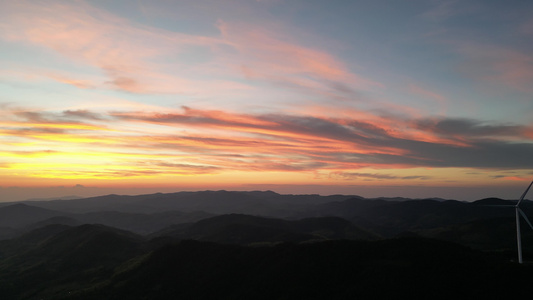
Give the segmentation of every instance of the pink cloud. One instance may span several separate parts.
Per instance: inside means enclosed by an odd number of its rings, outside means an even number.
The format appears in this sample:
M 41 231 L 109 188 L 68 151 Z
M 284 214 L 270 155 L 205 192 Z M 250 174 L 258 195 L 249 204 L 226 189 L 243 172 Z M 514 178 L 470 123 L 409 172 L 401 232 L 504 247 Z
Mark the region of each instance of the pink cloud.
M 214 36 L 203 36 L 170 31 L 138 24 L 83 2 L 34 2 L 19 1 L 1 4 L 0 10 L 10 12 L 2 14 L 0 22 L 0 38 L 13 43 L 23 43 L 39 47 L 47 53 L 65 58 L 76 67 L 88 66 L 100 71 L 100 76 L 88 78 L 86 74 L 74 74 L 64 70 L 45 70 L 37 75 L 48 77 L 60 82 L 81 88 L 114 89 L 132 93 L 171 94 L 184 94 L 206 99 L 229 99 L 249 103 L 249 97 L 260 95 L 275 95 L 289 91 L 302 95 L 315 95 L 325 99 L 358 99 L 357 91 L 384 87 L 380 83 L 351 72 L 344 63 L 327 52 L 303 45 L 293 36 L 273 30 L 273 26 L 219 21 L 216 26 L 220 33 Z M 260 85 L 263 83 L 272 84 L 286 89 L 273 89 Z M 201 58 L 193 63 L 187 58 L 203 53 Z
M 418 85 L 414 84 L 409 84 L 408 88 L 411 93 L 430 99 L 434 100 L 438 102 L 443 102 L 447 99 L 442 95 L 424 88 Z
M 90 80 L 80 79 L 73 79 L 63 75 L 51 73 L 48 76 L 53 79 L 59 82 L 77 87 L 77 88 L 86 89 L 91 89 L 96 87 L 95 82 L 94 82 Z
M 530 19 L 523 23 L 523 25 L 521 27 L 521 31 L 525 34 L 529 35 L 533 35 L 533 18 L 530 18 Z
M 0 152 L 5 158 L 0 163 L 9 168 L 35 163 L 35 154 L 50 162 L 51 169 L 55 163 L 70 158 L 77 162 L 66 169 L 56 169 L 63 176 L 87 176 L 95 178 L 154 176 L 173 174 L 210 174 L 236 171 L 249 172 L 279 171 L 284 172 L 342 172 L 341 179 L 354 177 L 391 179 L 375 173 L 360 173 L 354 170 L 363 168 L 392 169 L 429 167 L 508 168 L 528 169 L 530 165 L 522 159 L 531 153 L 531 145 L 523 142 L 531 128 L 526 126 L 489 124 L 467 119 L 413 119 L 374 115 L 364 112 L 351 116 L 323 117 L 304 114 L 246 114 L 220 110 L 207 110 L 184 108 L 179 111 L 151 112 L 147 111 L 99 112 L 88 110 L 67 110 L 60 112 L 23 109 L 6 109 L 1 118 L 1 135 L 4 143 L 0 145 Z M 424 180 L 423 174 L 394 179 Z
M 182 52 L 186 48 L 197 46 L 207 47 L 220 41 L 207 37 L 190 35 L 144 27 L 81 2 L 69 3 L 50 2 L 40 3 L 18 1 L 1 4 L 9 14 L 5 14 L 0 29 L 0 37 L 13 42 L 25 42 L 43 47 L 70 59 L 73 63 L 84 64 L 99 68 L 109 78 L 101 83 L 109 87 L 137 93 L 150 92 L 180 92 L 189 91 L 199 85 L 178 75 L 170 74 L 157 62 L 158 58 Z
M 533 81 L 533 55 L 508 47 L 501 46 L 480 44 L 472 42 L 459 42 L 457 45 L 459 51 L 465 55 L 465 62 L 459 67 L 462 71 L 478 80 L 486 81 L 503 85 L 510 88 L 526 92 L 533 92 L 533 87 L 531 84 Z
M 306 87 L 313 86 L 317 84 L 340 83 L 357 88 L 369 88 L 382 87 L 382 84 L 350 72 L 344 64 L 328 53 L 311 48 L 305 47 L 293 42 L 293 38 L 279 33 L 275 33 L 265 28 L 254 26 L 250 24 L 242 24 L 219 21 L 218 26 L 224 41 L 238 51 L 236 56 L 227 55 L 226 59 L 231 64 L 239 65 L 240 69 L 247 78 L 255 78 L 271 80 L 287 80 Z

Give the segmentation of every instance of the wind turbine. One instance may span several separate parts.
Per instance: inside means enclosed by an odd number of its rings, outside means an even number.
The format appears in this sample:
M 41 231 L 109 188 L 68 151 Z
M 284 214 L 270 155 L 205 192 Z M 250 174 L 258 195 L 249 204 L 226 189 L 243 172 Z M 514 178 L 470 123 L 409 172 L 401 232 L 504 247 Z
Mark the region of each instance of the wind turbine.
M 532 181 L 522 195 L 516 205 L 514 205 L 515 211 L 516 222 L 517 238 L 518 258 L 518 262 L 521 264 L 523 263 L 522 254 L 521 234 L 520 223 L 520 214 L 533 230 L 533 226 L 527 217 L 525 213 L 521 210 L 519 206 L 533 184 L 533 181 Z

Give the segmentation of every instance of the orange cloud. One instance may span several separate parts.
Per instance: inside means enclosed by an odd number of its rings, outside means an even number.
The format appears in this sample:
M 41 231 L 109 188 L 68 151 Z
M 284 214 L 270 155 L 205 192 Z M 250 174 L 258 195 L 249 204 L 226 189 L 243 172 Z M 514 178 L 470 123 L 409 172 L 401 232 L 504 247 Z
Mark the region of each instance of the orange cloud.
M 96 87 L 95 83 L 91 81 L 87 80 L 79 79 L 74 79 L 68 78 L 64 76 L 56 74 L 50 74 L 49 77 L 59 82 L 74 86 L 81 89 L 91 89 Z
M 425 167 L 439 168 L 448 167 L 527 169 L 531 167 L 522 157 L 528 157 L 533 149 L 530 143 L 518 142 L 511 143 L 506 140 L 523 141 L 528 128 L 516 125 L 489 125 L 473 120 L 443 119 L 439 120 L 390 118 L 375 115 L 366 119 L 363 112 L 352 118 L 344 116 L 338 118 L 303 115 L 269 114 L 240 114 L 232 112 L 183 108 L 183 110 L 163 113 L 131 112 L 98 113 L 85 110 L 73 110 L 52 112 L 15 110 L 3 115 L 0 152 L 5 154 L 0 162 L 4 169 L 34 177 L 45 176 L 72 178 L 153 177 L 168 175 L 221 174 L 229 172 L 284 172 L 312 174 L 323 171 L 339 172 L 327 177 L 333 180 L 356 179 L 388 179 L 384 174 L 353 171 L 363 168 L 384 169 L 401 169 Z M 395 180 L 419 180 L 428 178 L 421 173 L 407 176 L 393 175 Z M 47 176 L 45 170 L 50 170 Z

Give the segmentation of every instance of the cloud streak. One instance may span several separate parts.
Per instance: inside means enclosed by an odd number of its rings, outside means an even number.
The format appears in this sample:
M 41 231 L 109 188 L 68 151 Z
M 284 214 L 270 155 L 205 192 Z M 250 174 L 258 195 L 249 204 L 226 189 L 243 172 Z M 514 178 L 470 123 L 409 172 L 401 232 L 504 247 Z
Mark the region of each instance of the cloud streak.
M 213 1 L 147 2 L 126 8 L 123 2 L 87 1 L 0 1 L 0 40 L 2 44 L 0 96 L 0 180 L 36 179 L 123 179 L 132 182 L 174 182 L 223 182 L 345 185 L 358 181 L 421 185 L 432 183 L 471 180 L 468 184 L 527 177 L 533 166 L 529 156 L 533 151 L 533 127 L 529 115 L 533 78 L 530 45 L 521 37 L 530 37 L 531 17 L 509 6 L 501 13 L 499 5 L 479 3 L 465 5 L 456 0 L 412 3 L 397 10 L 367 3 L 345 5 L 346 11 L 324 3 L 280 2 L 268 4 L 239 0 L 225 2 Z M 512 176 L 492 177 L 488 173 L 507 174 L 512 171 Z M 515 15 L 512 22 L 504 25 L 498 22 Z
M 3 3 L 0 9 L 11 12 L 0 15 L 0 38 L 8 42 L 37 46 L 68 59 L 76 69 L 82 66 L 96 68 L 101 75 L 72 73 L 67 69 L 41 70 L 41 76 L 82 89 L 110 89 L 135 94 L 181 94 L 207 97 L 211 99 L 246 97 L 258 91 L 269 95 L 272 90 L 261 86 L 265 84 L 320 96 L 324 99 L 360 99 L 359 90 L 382 88 L 383 84 L 351 72 L 344 63 L 326 52 L 300 45 L 295 37 L 270 30 L 257 24 L 220 21 L 212 26 L 219 34 L 203 35 L 171 31 L 139 24 L 90 5 L 86 2 L 60 3 L 53 1 L 18 1 Z
M 431 177 L 427 175 L 402 176 L 352 171 L 366 168 L 379 169 L 431 168 L 516 169 L 533 169 L 530 156 L 533 151 L 533 143 L 527 133 L 533 130 L 527 126 L 508 124 L 502 125 L 468 119 L 395 119 L 402 129 L 388 127 L 387 122 L 341 118 L 322 118 L 303 115 L 268 114 L 238 114 L 230 112 L 183 108 L 182 111 L 159 113 L 125 111 L 121 112 L 98 113 L 85 110 L 56 112 L 18 111 L 2 116 L 10 121 L 2 123 L 2 139 L 15 139 L 26 145 L 30 144 L 36 149 L 16 152 L 19 162 L 23 164 L 38 152 L 41 157 L 73 157 L 84 171 L 67 171 L 72 176 L 102 173 L 97 176 L 155 176 L 159 174 L 216 174 L 235 171 L 248 172 L 278 171 L 283 172 L 329 172 L 329 178 L 342 180 L 369 179 L 425 180 Z M 412 132 L 420 132 L 427 136 L 434 136 L 433 141 L 417 140 Z M 16 167 L 18 161 L 3 161 L 2 164 Z M 11 149 L 2 149 L 3 153 L 14 153 Z M 121 128 L 147 128 L 128 131 Z M 83 154 L 79 154 L 80 149 L 85 149 Z
M 358 172 L 332 172 L 328 174 L 328 177 L 333 178 L 339 178 L 345 180 L 356 180 L 360 179 L 367 180 L 388 180 L 392 179 L 409 180 L 417 179 L 422 180 L 426 180 L 432 178 L 429 176 L 416 176 L 418 175 L 410 176 L 399 176 L 387 174 L 360 173 Z
M 5 10 L 12 13 L 3 15 L 4 19 L 0 28 L 0 36 L 11 41 L 34 44 L 51 50 L 70 59 L 74 62 L 86 64 L 99 68 L 109 78 L 99 85 L 134 93 L 169 92 L 179 92 L 191 82 L 183 78 L 175 77 L 161 71 L 155 59 L 181 49 L 196 46 L 209 46 L 220 41 L 208 37 L 196 36 L 137 26 L 127 20 L 91 6 L 83 2 L 71 3 L 60 3 L 49 1 L 32 2 L 19 1 L 2 4 Z M 94 85 L 78 79 L 67 79 L 52 75 L 54 79 L 82 88 L 92 87 Z M 172 83 L 179 88 L 171 88 Z
M 517 47 L 514 48 L 506 45 L 488 44 L 479 43 L 471 41 L 453 41 L 454 49 L 463 56 L 464 60 L 458 68 L 463 73 L 479 81 L 495 84 L 528 93 L 532 92 L 531 82 L 533 82 L 533 56 Z

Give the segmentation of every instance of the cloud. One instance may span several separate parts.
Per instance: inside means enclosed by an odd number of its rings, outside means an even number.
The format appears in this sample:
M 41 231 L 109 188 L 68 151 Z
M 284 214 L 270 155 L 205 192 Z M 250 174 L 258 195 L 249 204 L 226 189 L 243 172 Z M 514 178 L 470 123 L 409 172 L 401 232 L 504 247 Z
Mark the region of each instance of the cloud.
M 305 74 L 324 79 L 335 80 L 344 80 L 352 75 L 342 66 L 342 64 L 329 55 L 315 50 L 306 48 L 290 42 L 284 41 L 271 32 L 263 28 L 244 26 L 241 26 L 245 24 L 237 24 L 220 21 L 218 26 L 224 40 L 239 52 L 240 58 L 245 64 L 250 64 L 245 67 L 259 73 L 265 73 L 272 75 L 277 73 L 290 75 L 301 74 Z
M 351 72 L 342 62 L 326 52 L 311 48 L 305 47 L 294 42 L 294 37 L 271 31 L 264 27 L 255 26 L 251 24 L 241 24 L 234 22 L 220 21 L 217 26 L 225 43 L 233 48 L 236 52 L 227 52 L 221 53 L 225 62 L 242 71 L 246 79 L 264 81 L 302 91 L 318 93 L 329 97 L 334 96 L 346 96 L 354 98 L 358 97 L 358 90 L 365 89 L 382 88 L 383 84 Z
M 387 174 L 368 173 L 350 172 L 330 172 L 328 175 L 329 178 L 339 179 L 346 180 L 355 180 L 359 179 L 374 180 L 389 180 L 393 179 L 408 180 L 418 179 L 423 180 L 427 180 L 431 178 L 430 176 L 417 175 L 411 176 L 399 176 Z
M 533 167 L 533 163 L 528 158 L 528 153 L 533 151 L 533 143 L 513 143 L 502 141 L 485 141 L 471 142 L 469 147 L 457 147 L 446 145 L 414 141 L 396 141 L 398 146 L 403 148 L 409 150 L 409 154 L 400 156 L 399 155 L 379 154 L 361 157 L 361 160 L 373 161 L 377 164 L 392 164 L 410 166 L 441 167 L 441 168 L 452 167 L 480 168 L 489 169 L 529 169 Z
M 163 118 L 156 114 L 132 114 L 119 116 L 128 120 L 176 126 L 206 127 L 232 131 L 232 136 L 251 135 L 256 137 L 252 145 L 263 144 L 263 149 L 275 149 L 281 156 L 297 152 L 297 147 L 308 160 L 320 159 L 335 167 L 346 165 L 373 166 L 392 166 L 463 167 L 488 168 L 528 168 L 532 166 L 526 159 L 533 147 L 526 133 L 532 128 L 519 125 L 501 125 L 473 120 L 451 118 L 407 120 L 397 119 L 395 121 L 405 126 L 402 130 L 387 127 L 387 122 L 382 123 L 348 119 L 336 119 L 305 116 L 275 114 L 257 115 L 236 115 L 233 120 L 228 113 L 222 118 L 218 118 L 216 113 L 193 111 L 185 111 L 180 114 L 167 114 Z M 221 139 L 203 139 L 197 136 L 194 140 L 213 145 L 221 144 Z M 235 138 L 235 144 L 245 145 L 249 142 Z M 434 138 L 416 139 L 424 135 Z M 256 120 L 251 122 L 238 121 L 243 120 Z M 227 139 L 227 145 L 233 144 Z
M 474 2 L 467 2 L 455 0 L 432 0 L 426 2 L 429 2 L 429 8 L 420 15 L 424 19 L 435 22 L 445 22 L 456 17 L 470 14 L 475 13 L 481 12 L 483 7 Z
M 74 86 L 81 89 L 92 89 L 96 88 L 97 85 L 93 82 L 89 80 L 79 79 L 75 79 L 69 78 L 63 75 L 55 74 L 51 73 L 47 76 L 59 82 L 70 85 Z
M 30 2 L 19 1 L 15 2 L 4 2 L 0 8 L 7 13 L 1 14 L 0 29 L 0 37 L 7 41 L 31 44 L 50 50 L 67 58 L 76 64 L 84 64 L 101 69 L 108 79 L 100 83 L 73 78 L 66 78 L 54 72 L 49 72 L 48 76 L 56 80 L 82 88 L 107 87 L 135 93 L 164 93 L 189 91 L 188 86 L 197 86 L 194 82 L 168 72 L 165 66 L 157 62 L 158 58 L 182 53 L 186 49 L 197 46 L 208 47 L 221 42 L 215 38 L 190 35 L 139 25 L 80 1 L 67 3 L 51 1 Z
M 429 9 L 422 14 L 422 17 L 434 21 L 442 21 L 447 19 L 457 14 L 459 9 L 456 5 L 458 1 L 454 0 L 433 0 L 435 1 L 430 1 L 432 5 Z
M 297 36 L 290 35 L 288 30 L 276 30 L 284 26 L 276 24 L 226 21 L 220 20 L 214 27 L 211 36 L 171 31 L 136 23 L 81 1 L 71 2 L 41 1 L 17 1 L 1 3 L 0 10 L 0 38 L 10 43 L 31 45 L 41 55 L 64 59 L 55 70 L 38 70 L 36 74 L 82 89 L 110 89 L 139 94 L 182 94 L 211 99 L 238 99 L 248 102 L 247 96 L 274 93 L 268 85 L 293 90 L 300 94 L 313 95 L 330 100 L 355 100 L 363 98 L 361 91 L 383 87 L 382 83 L 354 73 L 340 60 L 326 51 L 302 45 Z M 82 65 L 86 73 L 73 74 L 61 69 L 68 62 L 78 70 Z M 87 76 L 94 69 L 101 71 L 99 76 Z M 236 10 L 239 3 L 230 3 Z
M 221 171 L 221 168 L 215 166 L 203 165 L 196 165 L 190 164 L 176 163 L 165 161 L 159 161 L 147 161 L 139 162 L 139 165 L 144 166 L 152 166 L 163 167 L 164 170 L 161 171 L 161 173 L 170 174 L 174 173 L 181 174 L 208 174 L 215 173 Z
M 91 120 L 102 120 L 104 119 L 102 115 L 97 113 L 91 112 L 85 109 L 82 109 L 78 110 L 67 110 L 63 111 L 62 115 L 68 118 L 80 119 Z
M 533 81 L 533 56 L 529 53 L 510 46 L 483 44 L 470 41 L 455 41 L 456 50 L 464 56 L 464 60 L 458 68 L 465 74 L 475 79 L 511 88 L 519 91 L 531 93 L 533 89 L 531 85 Z
M 442 95 L 438 93 L 434 92 L 415 84 L 409 84 L 408 88 L 411 93 L 422 97 L 436 101 L 440 103 L 445 102 L 446 98 Z
M 104 82 L 106 83 L 104 84 L 109 85 L 116 89 L 117 89 L 133 93 L 142 93 L 146 91 L 146 90 L 138 80 L 128 77 L 121 75 L 120 76 L 120 72 L 110 72 L 111 76 L 110 77 L 114 79 L 112 80 Z
M 31 130 L 56 130 L 60 131 L 65 130 L 107 130 L 106 125 L 101 126 L 86 121 L 102 121 L 105 117 L 98 113 L 90 112 L 87 110 L 67 110 L 60 113 L 32 110 L 14 110 L 4 117 L 11 120 L 5 123 L 6 129 L 10 128 L 20 130 L 24 129 Z
M 521 27 L 521 30 L 524 34 L 529 35 L 533 35 L 533 18 L 530 17 L 530 18 L 523 23 Z
M 530 140 L 529 132 L 532 128 L 523 125 L 507 124 L 493 124 L 472 119 L 460 118 L 441 118 L 439 119 L 426 119 L 418 120 L 417 124 L 418 128 L 428 130 L 441 135 L 451 137 L 455 136 L 460 137 L 479 138 L 483 137 L 487 138 L 494 137 L 511 137 L 517 139 Z
M 533 141 L 527 134 L 532 128 L 516 124 L 501 124 L 473 119 L 429 118 L 416 119 L 376 115 L 367 119 L 344 116 L 338 118 L 288 114 L 251 114 L 195 109 L 185 107 L 178 111 L 153 112 L 121 111 L 101 113 L 85 110 L 68 110 L 60 112 L 21 110 L 12 111 L 8 122 L 2 125 L 2 139 L 14 139 L 0 148 L 1 152 L 11 155 L 16 160 L 0 162 L 15 167 L 25 168 L 31 164 L 27 159 L 38 154 L 44 164 L 39 169 L 50 169 L 47 174 L 40 172 L 38 176 L 52 176 L 108 178 L 124 176 L 130 178 L 147 176 L 200 174 L 222 174 L 226 172 L 288 172 L 327 173 L 330 180 L 430 180 L 428 175 L 401 176 L 378 172 L 357 172 L 364 168 L 382 169 L 429 168 L 468 168 L 482 170 L 527 170 L 533 168 L 533 162 L 530 158 L 533 151 Z M 19 148 L 15 141 L 32 147 Z M 65 166 L 55 160 L 60 157 Z

